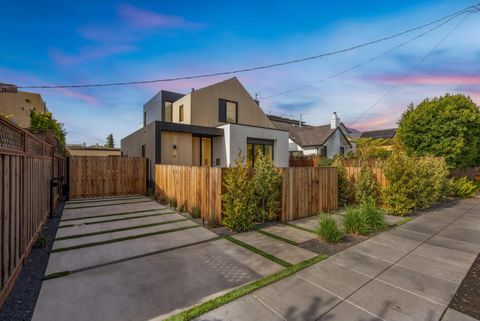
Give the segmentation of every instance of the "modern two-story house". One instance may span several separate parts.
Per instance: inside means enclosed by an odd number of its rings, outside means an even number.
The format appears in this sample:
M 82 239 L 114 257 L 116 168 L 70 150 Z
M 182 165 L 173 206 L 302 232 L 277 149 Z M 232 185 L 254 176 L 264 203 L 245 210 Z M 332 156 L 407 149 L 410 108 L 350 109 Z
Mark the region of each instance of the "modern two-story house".
M 187 94 L 180 94 L 162 90 L 144 105 L 143 112 L 144 126 L 140 129 L 121 140 L 121 148 L 123 156 L 143 156 L 148 159 L 150 166 L 149 178 L 153 181 L 155 164 L 170 164 L 194 166 L 215 166 L 226 167 L 233 163 L 239 153 L 246 158 L 247 162 L 254 165 L 255 161 L 254 156 L 258 151 L 271 158 L 278 167 L 288 167 L 288 131 L 277 128 L 259 106 L 258 102 L 253 99 L 236 77 L 200 89 L 194 90 Z

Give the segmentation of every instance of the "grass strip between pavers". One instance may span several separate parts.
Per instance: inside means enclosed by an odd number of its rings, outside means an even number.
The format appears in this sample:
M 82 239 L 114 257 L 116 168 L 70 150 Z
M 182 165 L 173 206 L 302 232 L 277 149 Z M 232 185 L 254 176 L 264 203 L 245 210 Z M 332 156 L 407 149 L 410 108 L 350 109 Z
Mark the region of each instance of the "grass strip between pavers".
M 247 249 L 272 261 L 276 263 L 285 267 L 289 267 L 293 265 L 292 264 L 274 256 L 264 251 L 250 245 L 241 241 L 230 236 L 225 236 L 224 238 L 235 244 Z
M 135 229 L 151 227 L 156 226 L 174 223 L 180 222 L 187 221 L 189 220 L 185 218 L 186 219 L 179 219 L 161 222 L 138 225 L 121 228 L 119 228 L 108 230 L 101 231 L 88 233 L 78 234 L 60 237 L 56 238 L 55 241 L 58 241 L 71 239 L 91 236 L 116 232 L 131 230 Z
M 411 221 L 415 218 L 411 217 L 406 217 L 408 218 L 404 218 L 404 219 L 397 222 L 389 226 L 396 227 L 402 225 Z
M 123 198 L 120 197 L 116 198 L 104 198 L 84 199 L 79 199 L 67 201 L 68 202 L 65 204 L 71 205 L 69 204 L 76 205 L 74 204 L 93 203 L 98 202 L 117 201 L 126 200 L 126 201 L 138 199 L 142 199 L 146 197 L 147 196 L 140 195 L 136 196 L 132 196 Z
M 81 272 L 97 268 L 106 266 L 120 263 L 132 260 L 154 255 L 172 251 L 188 247 L 205 243 L 222 239 L 222 237 L 218 236 L 213 238 L 205 240 L 195 242 L 181 245 L 148 253 L 141 254 L 126 258 L 116 260 L 101 264 L 69 271 L 64 271 L 52 273 L 44 276 L 43 280 L 48 280 L 65 276 L 75 273 Z
M 288 223 L 284 223 L 284 225 L 299 229 L 300 230 L 315 234 L 317 235 L 317 233 L 313 230 L 299 226 L 298 226 L 294 224 Z
M 179 231 L 195 228 L 201 227 L 199 224 L 190 226 L 160 231 L 129 236 L 103 241 L 88 243 L 78 245 L 69 247 L 53 249 L 51 252 L 54 253 L 67 251 L 90 247 L 101 245 L 118 242 L 134 239 L 147 237 L 152 236 L 169 233 Z
M 114 213 L 92 216 L 74 218 L 70 218 L 62 219 L 61 222 L 88 219 L 104 217 L 116 216 L 121 215 L 133 214 L 146 212 L 157 211 L 165 210 L 169 210 L 172 211 L 168 208 L 157 208 L 155 209 L 150 209 L 133 211 L 125 212 Z
M 166 319 L 163 321 L 188 321 L 198 317 L 208 312 L 248 294 L 249 294 L 261 288 L 283 279 L 327 258 L 327 256 L 317 256 L 313 258 L 291 266 L 273 274 L 239 287 L 225 294 L 185 310 Z
M 257 232 L 269 237 L 276 239 L 281 241 L 298 247 L 299 243 L 282 237 L 275 234 L 270 233 L 266 231 L 259 229 Z
M 143 215 L 131 217 L 120 218 L 105 220 L 96 221 L 92 222 L 87 222 L 81 224 L 83 225 L 91 225 L 95 224 L 113 222 L 133 219 L 150 217 L 157 216 L 167 215 L 171 214 L 175 214 L 175 212 L 171 211 L 167 212 L 158 213 Z M 77 224 L 67 224 L 65 225 L 61 225 L 57 228 L 73 227 Z
M 152 202 L 153 201 L 149 199 L 147 200 L 138 201 L 130 202 L 120 202 L 112 204 L 94 204 L 87 206 L 83 206 L 65 207 L 66 210 L 73 209 L 79 209 L 86 208 L 99 207 L 112 206 L 130 204 L 135 204 L 148 202 Z

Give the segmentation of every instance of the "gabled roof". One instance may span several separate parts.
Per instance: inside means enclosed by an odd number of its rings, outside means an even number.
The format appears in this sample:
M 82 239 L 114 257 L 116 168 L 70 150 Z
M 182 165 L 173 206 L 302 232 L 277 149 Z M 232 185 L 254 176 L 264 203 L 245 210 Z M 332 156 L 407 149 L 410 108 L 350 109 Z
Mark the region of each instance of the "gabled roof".
M 392 138 L 395 136 L 397 128 L 390 128 L 388 129 L 383 129 L 371 131 L 367 131 L 362 133 L 360 137 L 361 138 L 371 138 L 375 139 L 386 138 Z
M 299 125 L 299 121 L 294 120 L 277 116 L 269 115 L 268 116 L 276 128 L 289 131 L 289 138 L 299 145 L 303 147 L 308 146 L 316 146 L 323 145 L 336 130 L 340 130 L 343 136 L 344 135 L 343 131 L 338 127 L 336 129 L 332 129 L 329 124 L 317 126 L 306 125 L 303 121 L 301 126 Z M 348 141 L 347 137 L 344 138 Z

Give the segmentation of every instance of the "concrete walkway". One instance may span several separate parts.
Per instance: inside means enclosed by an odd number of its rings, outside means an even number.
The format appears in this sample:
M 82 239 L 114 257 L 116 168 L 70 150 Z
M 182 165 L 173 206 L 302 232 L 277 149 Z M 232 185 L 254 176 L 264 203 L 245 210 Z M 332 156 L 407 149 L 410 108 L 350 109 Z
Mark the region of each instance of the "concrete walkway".
M 446 308 L 480 250 L 480 199 L 466 199 L 432 211 L 408 223 L 373 238 L 325 260 L 298 273 L 203 315 L 197 320 L 306 320 L 339 321 L 371 321 L 375 320 L 394 321 L 448 321 L 473 320 L 466 316 Z

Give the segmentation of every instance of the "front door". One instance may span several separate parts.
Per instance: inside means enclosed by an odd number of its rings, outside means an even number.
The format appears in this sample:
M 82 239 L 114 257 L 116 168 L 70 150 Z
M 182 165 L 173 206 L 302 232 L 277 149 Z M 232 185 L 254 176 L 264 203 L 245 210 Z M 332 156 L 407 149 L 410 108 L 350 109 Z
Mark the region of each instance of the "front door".
M 201 140 L 201 154 L 200 152 L 201 158 L 201 165 L 204 166 L 211 166 L 212 164 L 212 138 L 202 137 Z

